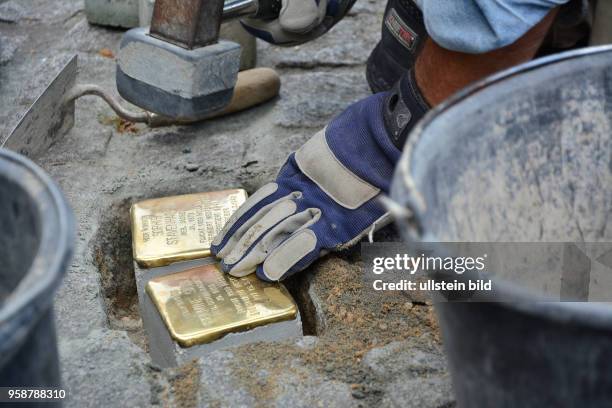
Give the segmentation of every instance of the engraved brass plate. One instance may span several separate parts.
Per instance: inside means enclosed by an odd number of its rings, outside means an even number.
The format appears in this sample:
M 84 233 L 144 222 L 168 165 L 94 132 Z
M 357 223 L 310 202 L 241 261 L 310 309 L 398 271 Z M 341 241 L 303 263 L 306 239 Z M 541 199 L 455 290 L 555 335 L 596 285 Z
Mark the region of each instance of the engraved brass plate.
M 297 306 L 284 286 L 261 281 L 255 274 L 240 278 L 236 278 L 222 272 L 217 264 L 211 264 L 152 279 L 146 284 L 146 291 L 156 306 L 172 337 L 184 348 L 199 344 L 209 343 L 222 337 L 229 333 L 245 331 L 271 323 L 295 319 L 298 312 Z
M 133 249 L 134 258 L 139 265 L 146 268 L 164 266 L 174 262 L 195 259 L 210 256 L 210 249 L 211 243 L 215 236 L 223 227 L 229 218 L 248 197 L 244 190 L 239 189 L 177 196 L 147 200 L 134 204 L 131 209 L 131 214 Z

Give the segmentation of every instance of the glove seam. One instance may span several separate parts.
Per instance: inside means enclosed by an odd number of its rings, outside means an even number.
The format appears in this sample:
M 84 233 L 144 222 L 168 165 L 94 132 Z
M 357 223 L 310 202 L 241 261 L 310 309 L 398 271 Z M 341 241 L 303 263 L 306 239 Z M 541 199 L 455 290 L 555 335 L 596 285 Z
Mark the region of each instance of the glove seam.
M 306 177 L 307 177 L 329 197 L 335 202 L 345 208 L 351 210 L 355 210 L 380 193 L 380 188 L 374 186 L 357 175 L 343 164 L 336 156 L 327 143 L 326 133 L 327 127 L 312 138 L 321 137 L 319 136 L 322 132 L 322 137 L 324 141 L 324 147 L 333 159 L 348 175 L 350 177 L 358 183 L 372 190 L 374 190 L 354 205 L 349 205 L 343 202 L 329 192 L 322 184 L 313 177 L 302 163 L 300 163 L 299 154 L 303 147 L 296 154 L 295 159 L 298 167 Z
M 311 252 L 316 249 L 316 245 L 318 241 L 316 234 L 311 229 L 305 228 L 289 237 L 288 239 L 284 241 L 277 247 L 272 250 L 262 265 L 262 271 L 268 278 L 273 279 L 266 271 L 266 263 L 284 246 L 291 242 L 295 239 L 301 234 L 305 233 L 309 235 L 314 238 L 315 242 L 315 247 L 310 251 L 300 258 L 293 264 L 282 273 L 277 279 L 279 279 L 286 274 L 293 267 L 298 263 L 307 255 Z

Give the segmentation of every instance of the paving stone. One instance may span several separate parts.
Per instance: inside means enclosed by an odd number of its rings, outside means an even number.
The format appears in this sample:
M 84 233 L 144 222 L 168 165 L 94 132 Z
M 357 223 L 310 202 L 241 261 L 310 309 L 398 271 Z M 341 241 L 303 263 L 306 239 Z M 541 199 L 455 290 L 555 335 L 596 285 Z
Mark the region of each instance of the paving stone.
M 275 123 L 280 126 L 287 128 L 313 128 L 313 132 L 322 128 L 335 116 L 343 111 L 349 105 L 371 94 L 365 80 L 363 72 L 355 72 L 349 71 L 340 73 L 330 72 L 299 73 L 287 75 L 280 93 L 280 97 L 283 101 L 276 114 Z M 310 84 L 306 87 L 302 86 L 304 83 Z
M 278 407 L 349 407 L 358 405 L 351 395 L 350 386 L 334 380 L 330 380 L 318 373 L 305 367 L 298 362 L 293 366 L 291 371 L 286 371 L 273 373 L 264 369 L 256 372 L 260 383 L 249 388 L 271 388 L 272 392 L 266 391 L 261 395 L 254 395 L 253 391 L 242 385 L 240 377 L 235 368 L 241 363 L 232 351 L 218 351 L 212 353 L 205 359 L 200 360 L 201 377 L 200 382 L 200 406 L 206 407 L 219 405 L 226 406 L 254 406 L 254 400 L 265 406 Z
M 104 406 L 115 407 L 128 405 L 132 407 L 146 407 L 150 405 L 150 387 L 147 374 L 148 369 L 144 363 L 147 359 L 145 354 L 141 349 L 134 345 L 125 332 L 99 329 L 91 331 L 87 336 L 71 338 L 60 335 L 59 348 L 61 357 L 63 382 L 69 397 L 65 403 L 66 407 L 97 407 Z
M 389 384 L 386 390 L 385 396 L 381 403 L 382 407 L 422 408 L 451 408 L 455 406 L 454 399 L 452 395 L 452 388 L 449 375 L 443 376 L 435 376 L 427 378 L 403 379 L 395 381 Z
M 20 2 L 26 10 L 27 20 L 35 21 L 39 23 L 41 22 L 45 25 L 57 25 L 60 27 L 66 24 L 70 24 L 76 19 L 82 18 L 80 12 L 84 10 L 84 1 L 32 0 Z
M 0 22 L 9 23 L 16 23 L 26 15 L 26 10 L 22 5 L 15 1 L 11 0 L 4 3 L 0 4 Z
M 442 350 L 428 342 L 419 342 L 411 341 L 393 342 L 383 347 L 373 349 L 364 356 L 363 363 L 370 368 L 381 378 L 384 385 L 384 394 L 382 406 L 389 407 L 409 407 L 430 408 L 451 407 L 454 403 L 450 379 L 446 371 L 446 361 Z
M 387 2 L 376 0 L 360 0 L 355 3 L 352 8 L 349 12 L 348 16 L 353 16 L 362 13 L 368 13 L 375 14 L 382 17 L 386 3 Z
M 23 37 L 11 38 L 6 36 L 0 35 L 0 66 L 4 65 L 10 62 L 13 58 L 18 48 L 23 42 L 26 39 Z
M 87 18 L 90 23 L 116 27 L 131 28 L 139 26 L 139 7 L 138 0 L 85 0 L 85 7 Z
M 296 342 L 296 346 L 301 347 L 299 348 L 309 349 L 313 348 L 317 343 L 318 339 L 316 336 L 303 336 L 303 337 L 297 340 Z
M 230 351 L 216 351 L 209 354 L 206 359 L 201 359 L 199 365 L 201 373 L 199 389 L 200 401 L 200 407 L 229 406 L 253 406 L 256 400 L 249 392 L 234 379 L 231 364 L 234 354 Z
M 83 53 L 97 54 L 99 61 L 112 62 L 114 69 L 114 58 L 104 58 L 98 55 L 100 51 L 105 48 L 111 50 L 113 55 L 117 55 L 118 49 L 115 45 L 119 38 L 121 38 L 122 33 L 117 31 L 110 31 L 90 24 L 85 20 L 79 20 L 76 24 L 69 29 L 64 39 L 57 45 L 60 49 L 76 51 Z
M 350 386 L 341 382 L 327 379 L 318 373 L 311 370 L 306 370 L 301 368 L 281 376 L 280 381 L 276 382 L 275 392 L 269 405 L 280 408 L 287 407 L 305 408 L 316 407 L 350 407 L 357 406 L 357 401 L 353 398 Z
M 421 346 L 417 346 L 414 342 L 406 341 L 400 342 L 393 342 L 383 347 L 371 349 L 364 357 L 363 362 L 377 374 L 384 377 L 393 378 L 399 375 L 408 376 L 412 375 L 416 376 L 433 373 L 437 374 L 444 373 L 446 369 L 446 363 L 443 352 L 438 348 L 432 346 L 429 350 L 423 350 Z

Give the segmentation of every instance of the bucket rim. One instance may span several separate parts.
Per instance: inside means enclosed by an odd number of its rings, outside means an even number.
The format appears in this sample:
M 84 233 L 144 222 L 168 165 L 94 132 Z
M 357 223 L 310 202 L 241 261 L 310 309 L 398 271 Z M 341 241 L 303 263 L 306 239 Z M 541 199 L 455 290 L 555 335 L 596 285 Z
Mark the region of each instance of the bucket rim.
M 6 323 L 23 311 L 32 306 L 38 308 L 48 306 L 39 302 L 46 300 L 41 298 L 49 291 L 53 292 L 59 285 L 73 253 L 75 233 L 75 225 L 72 211 L 59 187 L 44 170 L 28 158 L 6 149 L 0 148 L 0 162 L 20 168 L 23 172 L 21 176 L 28 174 L 37 182 L 39 190 L 36 191 L 36 198 L 44 197 L 48 205 L 47 209 L 55 211 L 54 218 L 51 222 L 48 214 L 41 214 L 41 235 L 50 228 L 55 228 L 53 240 L 41 241 L 29 269 L 0 307 L 0 323 Z M 9 177 L 30 195 L 33 189 L 26 186 L 21 182 L 22 178 Z M 46 262 L 41 262 L 43 256 Z M 49 305 L 53 299 L 48 299 Z M 37 210 L 42 210 L 39 205 Z
M 515 66 L 491 75 L 476 82 L 457 92 L 440 104 L 429 111 L 416 125 L 411 132 L 398 162 L 394 177 L 399 179 L 408 192 L 407 205 L 418 221 L 423 215 L 426 208 L 426 202 L 418 190 L 410 172 L 410 168 L 412 161 L 413 150 L 419 143 L 428 127 L 440 116 L 461 102 L 473 96 L 482 90 L 512 77 L 558 63 L 593 55 L 612 53 L 612 44 L 606 45 L 586 47 L 540 58 Z
M 424 198 L 418 190 L 410 171 L 414 150 L 430 125 L 443 114 L 463 101 L 473 96 L 482 90 L 510 78 L 562 62 L 594 55 L 607 54 L 612 54 L 612 45 L 601 45 L 581 48 L 541 58 L 507 69 L 478 81 L 451 96 L 447 100 L 431 110 L 420 120 L 412 131 L 397 166 L 394 183 L 398 182 L 407 193 L 406 203 L 400 203 L 412 213 L 412 218 L 419 227 L 427 207 Z M 506 296 L 514 301 L 495 302 L 531 315 L 544 316 L 560 322 L 571 322 L 607 330 L 612 326 L 612 302 L 582 302 L 550 301 L 543 296 L 539 298 L 530 294 L 519 285 L 502 285 Z M 416 237 L 421 241 L 443 244 L 437 237 L 430 233 Z M 487 300 L 486 294 L 482 300 Z

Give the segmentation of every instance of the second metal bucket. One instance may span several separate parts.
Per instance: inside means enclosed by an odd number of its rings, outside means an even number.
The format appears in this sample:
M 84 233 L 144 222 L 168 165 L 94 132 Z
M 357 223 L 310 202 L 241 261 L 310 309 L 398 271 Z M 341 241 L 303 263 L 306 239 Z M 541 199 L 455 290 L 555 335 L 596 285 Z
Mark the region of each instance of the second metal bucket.
M 456 96 L 429 114 L 412 133 L 394 178 L 391 198 L 412 211 L 414 224 L 401 224 L 406 238 L 426 242 L 472 241 L 493 242 L 612 242 L 612 47 L 599 47 L 576 51 L 533 62 L 489 78 Z M 519 287 L 504 294 L 505 302 L 436 304 L 458 404 L 462 407 L 602 407 L 612 405 L 612 304 L 545 302 Z
M 63 196 L 53 181 L 36 165 L 24 157 L 0 148 L 0 387 L 42 388 L 58 388 L 61 383 L 60 378 L 53 311 L 53 296 L 68 266 L 74 243 L 74 226 L 72 213 Z

